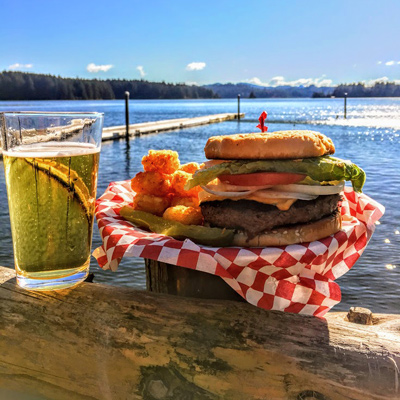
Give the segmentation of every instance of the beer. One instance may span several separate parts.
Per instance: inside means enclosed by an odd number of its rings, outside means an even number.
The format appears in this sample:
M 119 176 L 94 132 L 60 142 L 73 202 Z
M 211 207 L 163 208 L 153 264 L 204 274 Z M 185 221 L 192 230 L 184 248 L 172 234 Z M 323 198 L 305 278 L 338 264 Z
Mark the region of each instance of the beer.
M 37 280 L 55 280 L 75 274 L 80 270 L 86 275 L 90 257 L 99 157 L 99 148 L 91 144 L 60 142 L 50 142 L 19 146 L 3 153 L 12 233 L 15 263 L 17 275 L 20 279 Z

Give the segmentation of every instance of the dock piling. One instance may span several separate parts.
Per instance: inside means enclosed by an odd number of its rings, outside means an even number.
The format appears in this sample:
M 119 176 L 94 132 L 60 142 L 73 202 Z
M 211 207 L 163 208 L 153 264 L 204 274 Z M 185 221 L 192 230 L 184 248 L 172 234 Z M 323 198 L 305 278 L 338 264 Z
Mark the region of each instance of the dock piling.
M 344 94 L 344 119 L 347 119 L 347 97 L 348 93 L 346 91 Z
M 238 94 L 237 99 L 238 102 L 237 107 L 237 116 L 239 122 L 240 120 L 240 96 L 241 98 L 240 94 Z
M 126 130 L 126 140 L 129 141 L 129 98 L 130 94 L 129 91 L 125 91 L 125 112 Z

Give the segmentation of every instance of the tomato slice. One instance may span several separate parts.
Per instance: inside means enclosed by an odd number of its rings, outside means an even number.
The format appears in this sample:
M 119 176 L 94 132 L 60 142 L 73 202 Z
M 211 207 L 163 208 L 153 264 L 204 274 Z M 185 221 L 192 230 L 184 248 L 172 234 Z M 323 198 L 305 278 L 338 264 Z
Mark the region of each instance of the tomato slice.
M 257 172 L 259 173 L 239 174 L 232 175 L 228 174 L 221 175 L 217 178 L 219 178 L 221 182 L 239 186 L 257 186 L 274 185 L 278 185 L 291 184 L 296 183 L 304 179 L 307 175 L 291 173 L 267 172 Z

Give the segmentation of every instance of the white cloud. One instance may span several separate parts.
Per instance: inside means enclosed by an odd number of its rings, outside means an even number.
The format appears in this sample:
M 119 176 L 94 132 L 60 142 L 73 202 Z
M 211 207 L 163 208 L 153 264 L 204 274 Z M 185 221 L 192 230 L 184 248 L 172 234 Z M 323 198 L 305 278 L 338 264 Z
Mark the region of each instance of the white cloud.
M 135 68 L 139 71 L 141 78 L 142 78 L 147 75 L 144 70 L 144 67 L 140 65 Z
M 385 76 L 384 77 L 373 79 L 366 81 L 361 81 L 367 86 L 374 86 L 376 82 L 377 83 L 385 83 L 389 81 L 389 78 Z
M 246 82 L 257 85 L 262 86 L 268 86 L 268 84 L 263 83 L 259 78 L 255 77 L 254 78 L 248 79 L 244 82 Z
M 378 61 L 377 63 L 378 65 L 382 64 L 382 61 Z
M 390 79 L 388 77 L 384 76 L 384 77 L 379 78 L 361 82 L 365 84 L 365 86 L 373 86 L 377 83 L 382 83 L 393 82 L 396 84 L 400 84 L 400 80 Z
M 21 69 L 29 69 L 33 67 L 33 64 L 24 64 L 16 63 L 9 66 L 8 69 L 12 70 Z
M 93 63 L 91 63 L 87 65 L 87 71 L 91 73 L 96 73 L 102 71 L 102 72 L 106 72 L 112 68 L 113 68 L 113 65 L 109 64 L 110 65 L 96 65 Z
M 326 79 L 324 75 L 319 78 L 303 78 L 291 81 L 286 81 L 283 76 L 277 76 L 273 78 L 267 82 L 262 82 L 259 78 L 255 77 L 250 79 L 245 80 L 244 82 L 251 83 L 256 85 L 269 87 L 286 86 L 306 86 L 314 85 L 317 87 L 329 87 L 336 86 L 331 79 Z M 366 81 L 360 81 L 366 86 L 373 86 L 377 83 L 382 83 L 393 82 L 396 84 L 400 84 L 400 80 L 390 79 L 386 76 Z
M 395 61 L 389 61 L 384 64 L 387 66 L 391 66 L 395 64 Z
M 201 70 L 205 68 L 206 67 L 206 63 L 204 62 L 191 62 L 193 63 L 189 63 L 186 67 L 186 70 L 189 71 Z
M 291 81 L 287 81 L 283 76 L 277 76 L 273 78 L 267 82 L 263 82 L 258 78 L 256 77 L 246 80 L 246 82 L 254 84 L 261 86 L 273 87 L 282 86 L 303 86 L 307 87 L 313 85 L 318 87 L 325 86 L 333 86 L 333 80 L 325 78 L 325 75 L 318 78 L 302 78 L 295 80 Z
M 330 79 L 322 79 L 318 81 L 315 85 L 319 87 L 330 87 L 334 86 L 333 81 Z

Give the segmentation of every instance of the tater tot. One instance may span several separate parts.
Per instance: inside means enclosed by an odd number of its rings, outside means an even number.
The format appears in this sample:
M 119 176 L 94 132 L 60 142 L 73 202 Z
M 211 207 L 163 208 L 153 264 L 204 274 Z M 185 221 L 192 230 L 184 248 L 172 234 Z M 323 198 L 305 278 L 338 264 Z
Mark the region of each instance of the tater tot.
M 199 205 L 199 199 L 196 197 L 187 197 L 174 196 L 171 200 L 171 206 L 184 205 L 182 206 L 191 207 L 198 207 Z
M 177 205 L 179 206 L 170 207 L 166 209 L 163 215 L 163 218 L 168 220 L 175 221 L 179 222 L 186 225 L 201 225 L 203 220 L 200 208 L 191 207 L 187 207 L 182 205 Z
M 167 195 L 171 190 L 171 185 L 170 181 L 169 176 L 161 174 L 160 172 L 154 171 L 148 172 L 139 172 L 131 181 L 131 187 L 135 192 L 140 193 L 159 196 Z
M 133 208 L 137 210 L 144 211 L 160 216 L 162 216 L 164 212 L 169 206 L 169 202 L 166 197 L 162 197 L 140 193 L 135 195 L 133 202 Z
M 177 152 L 169 150 L 149 150 L 149 154 L 142 158 L 142 163 L 144 170 L 149 172 L 153 171 L 157 171 L 166 174 L 171 174 L 175 172 L 180 167 L 180 163 Z
M 200 170 L 200 166 L 198 163 L 194 162 L 190 162 L 190 163 L 183 164 L 179 169 L 182 171 L 187 172 L 192 174 L 198 170 L 199 168 Z
M 193 188 L 188 191 L 185 190 L 184 187 L 186 183 L 192 176 L 193 175 L 184 171 L 176 171 L 172 176 L 171 181 L 171 185 L 173 189 L 179 196 L 184 197 L 197 197 L 198 194 L 200 190 L 201 190 L 199 186 L 197 186 Z

